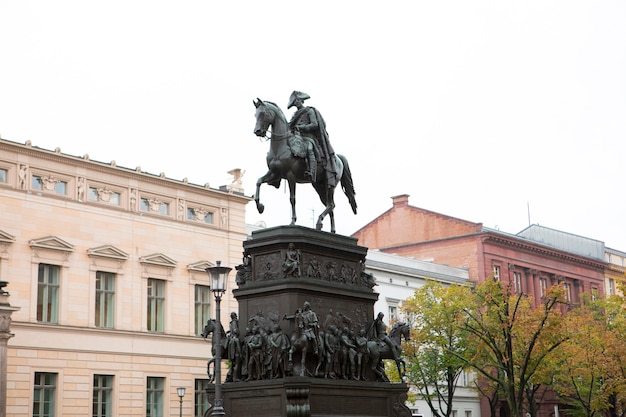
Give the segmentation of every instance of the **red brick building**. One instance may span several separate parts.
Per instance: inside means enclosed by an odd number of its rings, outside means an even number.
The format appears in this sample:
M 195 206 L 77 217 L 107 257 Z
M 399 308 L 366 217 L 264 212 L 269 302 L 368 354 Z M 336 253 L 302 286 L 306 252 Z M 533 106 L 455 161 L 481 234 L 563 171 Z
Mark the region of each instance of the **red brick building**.
M 392 196 L 393 206 L 351 236 L 358 239 L 358 244 L 385 252 L 418 259 L 427 259 L 435 263 L 467 268 L 470 281 L 479 282 L 494 277 L 510 283 L 514 291 L 532 295 L 535 300 L 540 299 L 548 287 L 559 282 L 564 282 L 572 306 L 579 302 L 582 292 L 604 295 L 605 248 L 602 242 L 535 225 L 515 234 L 509 234 L 493 229 L 486 228 L 480 223 L 471 222 L 408 205 L 408 195 Z M 537 417 L 553 417 L 559 404 L 554 392 L 547 392 Z M 481 403 L 481 416 L 489 416 L 488 403 L 484 399 Z M 500 417 L 508 415 L 505 409 L 501 409 Z
M 382 214 L 353 234 L 359 245 L 404 256 L 431 260 L 436 263 L 468 268 L 470 281 L 481 282 L 488 278 L 495 277 L 512 284 L 514 291 L 531 295 L 538 300 L 550 285 L 560 281 L 565 284 L 571 303 L 578 303 L 581 292 L 604 294 L 604 272 L 606 265 L 604 258 L 604 243 L 534 225 L 517 234 L 511 234 L 484 227 L 481 223 L 475 223 L 408 205 L 408 195 L 392 196 L 393 204 L 391 209 Z

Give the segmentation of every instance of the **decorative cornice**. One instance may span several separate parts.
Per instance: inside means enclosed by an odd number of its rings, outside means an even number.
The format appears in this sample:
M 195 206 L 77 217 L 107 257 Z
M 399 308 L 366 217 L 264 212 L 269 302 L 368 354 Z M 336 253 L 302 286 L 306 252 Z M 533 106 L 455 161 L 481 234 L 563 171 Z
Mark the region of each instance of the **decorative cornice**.
M 482 238 L 483 243 L 490 243 L 502 246 L 513 247 L 517 249 L 563 260 L 574 263 L 582 264 L 592 268 L 604 271 L 608 267 L 606 263 L 594 260 L 589 258 L 547 248 L 547 247 L 536 244 L 532 244 L 519 238 L 508 238 L 508 237 L 487 232 Z
M 167 178 L 164 173 L 154 174 L 143 171 L 138 167 L 134 169 L 117 166 L 115 161 L 109 163 L 91 160 L 87 154 L 81 157 L 62 153 L 59 148 L 53 151 L 31 145 L 30 141 L 25 144 L 10 141 L 0 138 L 0 149 L 5 148 L 9 151 L 16 152 L 38 158 L 51 161 L 67 163 L 68 159 L 78 166 L 84 166 L 93 171 L 109 173 L 112 171 L 116 171 L 125 176 L 136 177 L 140 177 L 142 182 L 157 184 L 165 184 L 189 187 L 196 191 L 209 190 L 217 193 L 224 194 L 249 201 L 253 198 L 237 193 L 230 193 L 214 188 L 210 188 L 209 184 L 202 185 L 189 183 L 186 179 L 181 181 L 175 179 Z
M 10 244 L 15 242 L 15 237 L 1 230 L 0 231 L 0 242 Z
M 170 268 L 175 268 L 177 264 L 173 259 L 161 253 L 157 253 L 149 255 L 140 258 L 139 263 L 153 265 Z
M 187 269 L 190 271 L 202 272 L 204 273 L 206 272 L 206 268 L 214 266 L 214 263 L 211 262 L 207 260 L 203 260 L 187 265 Z
M 55 236 L 49 236 L 41 238 L 29 240 L 30 247 L 34 249 L 46 249 L 59 251 L 64 252 L 73 252 L 75 249 L 75 247 L 67 242 Z
M 88 256 L 92 256 L 110 258 L 121 260 L 126 260 L 129 258 L 129 254 L 111 245 L 104 245 L 94 248 L 88 249 L 87 252 Z

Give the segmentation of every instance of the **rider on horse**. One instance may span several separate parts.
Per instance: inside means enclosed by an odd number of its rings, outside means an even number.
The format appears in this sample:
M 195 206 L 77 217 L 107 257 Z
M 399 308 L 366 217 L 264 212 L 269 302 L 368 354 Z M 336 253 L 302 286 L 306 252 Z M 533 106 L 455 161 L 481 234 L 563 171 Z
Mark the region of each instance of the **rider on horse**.
M 383 320 L 384 314 L 381 312 L 379 312 L 377 318 L 373 321 L 372 327 L 374 331 L 374 335 L 376 339 L 380 341 L 385 343 L 389 347 L 395 359 L 397 357 L 397 346 L 394 341 L 390 339 L 387 333 L 387 327 Z
M 315 150 L 319 152 L 321 158 L 321 162 L 326 172 L 329 187 L 335 187 L 337 170 L 335 164 L 335 153 L 330 143 L 324 120 L 318 110 L 313 107 L 304 106 L 304 101 L 311 97 L 307 94 L 299 91 L 292 91 L 288 105 L 288 109 L 296 105 L 297 110 L 294 114 L 289 124 L 293 133 L 299 132 L 314 143 L 315 149 L 312 146 L 307 146 L 306 153 L 306 157 L 308 168 L 308 174 L 314 182 L 316 179 L 316 171 L 317 163 Z

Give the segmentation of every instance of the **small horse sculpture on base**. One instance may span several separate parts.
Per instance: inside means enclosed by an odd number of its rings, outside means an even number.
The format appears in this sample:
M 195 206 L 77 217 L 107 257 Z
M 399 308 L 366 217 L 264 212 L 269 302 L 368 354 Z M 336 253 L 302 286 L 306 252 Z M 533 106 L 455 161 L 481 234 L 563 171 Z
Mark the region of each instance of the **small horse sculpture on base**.
M 384 367 L 382 363 L 382 359 L 393 359 L 396 364 L 399 376 L 402 382 L 406 371 L 406 366 L 405 361 L 401 359 L 402 347 L 401 348 L 402 337 L 406 341 L 410 340 L 410 326 L 404 322 L 398 322 L 391 329 L 389 336 L 395 346 L 393 351 L 386 343 L 376 340 L 371 340 L 367 342 L 369 354 L 369 360 L 371 364 L 371 368 L 380 380 L 386 382 L 390 382 L 384 371 Z
M 206 339 L 210 333 L 212 336 L 212 343 L 211 352 L 213 356 L 207 363 L 207 374 L 209 379 L 209 383 L 212 383 L 215 377 L 214 369 L 215 365 L 216 348 L 218 348 L 217 343 L 217 334 L 218 324 L 215 319 L 209 319 L 206 324 L 202 333 L 201 332 L 201 336 Z M 219 324 L 220 345 L 219 347 L 221 350 L 221 358 L 226 350 L 228 341 L 226 337 L 226 333 L 220 322 Z M 211 366 L 213 364 L 213 372 Z
M 263 213 L 265 207 L 260 201 L 260 186 L 266 183 L 278 188 L 282 179 L 287 180 L 289 188 L 292 216 L 291 225 L 295 225 L 296 221 L 296 183 L 312 183 L 312 184 L 325 208 L 318 218 L 316 225 L 316 230 L 322 230 L 324 216 L 329 215 L 331 220 L 331 233 L 336 232 L 333 210 L 335 206 L 334 197 L 335 186 L 328 185 L 327 174 L 323 166 L 319 163 L 316 173 L 316 178 L 312 179 L 305 174 L 307 170 L 307 164 L 305 159 L 294 155 L 289 145 L 290 140 L 294 138 L 294 133 L 289 129 L 289 124 L 282 111 L 276 104 L 258 99 L 253 102 L 256 108 L 256 123 L 254 133 L 260 137 L 265 137 L 268 130 L 271 126 L 270 149 L 266 157 L 268 172 L 257 180 L 254 199 L 259 213 Z M 335 185 L 340 183 L 350 203 L 352 210 L 356 215 L 357 207 L 352 177 L 347 160 L 344 156 L 337 154 L 333 156 L 336 160 L 337 171 Z
M 300 372 L 299 376 L 318 376 L 324 356 L 324 350 L 323 337 L 320 335 L 317 339 L 317 352 L 314 351 L 313 341 L 307 335 L 299 331 L 291 337 L 291 346 L 288 353 L 288 371 L 293 373 L 293 357 L 295 352 L 300 352 L 301 356 L 300 367 Z M 306 367 L 307 354 L 312 354 L 316 359 L 316 363 L 315 370 L 311 373 Z

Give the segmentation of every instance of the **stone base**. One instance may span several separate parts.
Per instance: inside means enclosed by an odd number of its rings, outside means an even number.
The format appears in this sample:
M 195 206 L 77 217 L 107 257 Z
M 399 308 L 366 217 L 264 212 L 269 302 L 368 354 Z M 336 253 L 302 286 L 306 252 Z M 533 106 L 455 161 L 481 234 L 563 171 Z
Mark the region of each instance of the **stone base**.
M 283 379 L 222 384 L 225 414 L 230 417 L 341 417 L 345 416 L 382 417 L 411 417 L 411 412 L 405 404 L 408 389 L 406 384 L 350 381 L 308 378 L 304 377 L 290 377 Z M 210 397 L 214 398 L 214 387 L 212 384 L 207 390 Z

